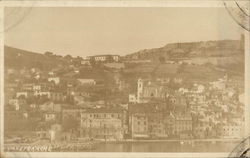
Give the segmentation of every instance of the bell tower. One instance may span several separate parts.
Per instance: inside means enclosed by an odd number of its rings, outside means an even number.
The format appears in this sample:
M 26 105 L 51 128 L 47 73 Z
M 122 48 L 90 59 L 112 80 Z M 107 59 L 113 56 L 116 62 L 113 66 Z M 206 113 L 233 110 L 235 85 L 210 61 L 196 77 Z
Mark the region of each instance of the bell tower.
M 140 77 L 137 82 L 137 101 L 139 104 L 142 100 L 140 99 L 142 99 L 143 89 L 143 81 Z

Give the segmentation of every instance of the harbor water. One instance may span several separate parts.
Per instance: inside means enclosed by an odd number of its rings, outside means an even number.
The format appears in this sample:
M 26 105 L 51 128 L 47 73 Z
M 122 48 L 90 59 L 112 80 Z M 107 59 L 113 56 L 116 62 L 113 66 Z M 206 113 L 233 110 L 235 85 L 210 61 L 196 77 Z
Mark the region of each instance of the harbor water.
M 197 141 L 193 142 L 193 141 L 188 142 L 174 141 L 169 141 L 149 142 L 143 142 L 137 141 L 139 142 L 102 142 L 96 145 L 95 149 L 91 151 L 94 152 L 229 152 L 233 150 L 239 143 L 238 141 Z

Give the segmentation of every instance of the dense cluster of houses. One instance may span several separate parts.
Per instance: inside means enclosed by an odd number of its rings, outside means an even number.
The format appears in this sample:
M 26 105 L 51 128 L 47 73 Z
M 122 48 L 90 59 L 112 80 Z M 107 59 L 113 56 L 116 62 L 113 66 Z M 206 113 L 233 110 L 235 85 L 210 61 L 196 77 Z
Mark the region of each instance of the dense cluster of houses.
M 167 127 L 165 123 L 165 129 L 167 129 L 167 137 L 170 133 L 179 135 L 183 132 L 186 136 L 189 134 L 196 138 L 205 138 L 209 137 L 220 138 L 238 138 L 243 136 L 244 128 L 244 117 L 241 115 L 244 111 L 244 101 L 239 89 L 238 90 L 239 85 L 225 76 L 217 81 L 201 84 L 194 84 L 188 88 L 182 87 L 174 91 L 168 88 L 168 84 L 172 79 L 174 84 L 175 83 L 182 80 L 176 80 L 176 78 L 169 78 L 161 79 L 159 78 L 155 81 L 142 79 L 138 79 L 137 86 L 137 90 L 136 94 L 129 94 L 129 102 L 136 105 L 140 104 L 151 104 L 152 99 L 156 99 L 163 100 L 168 108 L 168 114 L 161 112 L 165 109 L 160 109 L 156 114 L 158 117 L 162 115 L 158 120 L 159 126 L 160 128 L 166 118 L 170 122 L 174 122 L 172 128 Z M 141 118 L 141 119 L 146 118 L 139 115 L 136 119 Z M 145 110 L 147 106 L 139 110 L 140 111 Z M 152 109 L 148 111 L 151 115 L 153 111 Z M 184 122 L 179 123 L 180 119 Z M 145 131 L 149 129 L 145 128 Z M 164 131 L 163 129 L 158 131 Z
M 113 81 L 108 92 L 106 81 L 101 79 L 68 76 L 64 74 L 58 75 L 56 71 L 42 71 L 35 68 L 30 69 L 24 68 L 19 70 L 11 69 L 7 69 L 5 73 L 5 129 L 6 137 L 12 138 L 18 135 L 26 136 L 53 141 L 85 140 L 85 139 L 108 140 L 141 139 L 176 139 L 199 138 L 240 138 L 243 134 L 244 119 L 242 115 L 244 104 L 241 97 L 243 94 L 239 88 L 238 82 L 230 79 L 226 76 L 213 82 L 207 83 L 195 83 L 191 85 L 186 85 L 181 77 L 149 78 L 137 78 L 136 83 L 132 85 L 121 78 L 117 70 L 113 71 Z M 113 55 L 104 55 L 91 57 L 82 60 L 82 65 L 90 67 L 92 61 L 101 62 L 105 65 L 112 66 L 118 64 L 118 70 L 123 63 L 119 63 L 119 56 Z M 79 74 L 80 72 L 76 71 L 77 67 L 72 66 L 71 72 L 66 72 L 66 74 Z M 128 87 L 135 86 L 133 93 L 125 93 Z M 125 101 L 116 96 L 118 93 L 124 94 L 126 98 Z M 179 85 L 179 88 L 170 88 L 174 84 Z M 112 98 L 113 95 L 115 99 L 106 100 L 106 98 Z M 108 63 L 111 59 L 113 64 Z

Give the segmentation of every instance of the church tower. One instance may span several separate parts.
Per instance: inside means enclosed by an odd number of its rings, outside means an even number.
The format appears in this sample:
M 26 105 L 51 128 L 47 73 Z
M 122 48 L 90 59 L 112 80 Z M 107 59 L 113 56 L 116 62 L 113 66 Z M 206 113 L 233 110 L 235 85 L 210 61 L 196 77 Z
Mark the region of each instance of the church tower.
M 137 102 L 140 103 L 142 102 L 143 86 L 143 81 L 140 77 L 137 82 Z

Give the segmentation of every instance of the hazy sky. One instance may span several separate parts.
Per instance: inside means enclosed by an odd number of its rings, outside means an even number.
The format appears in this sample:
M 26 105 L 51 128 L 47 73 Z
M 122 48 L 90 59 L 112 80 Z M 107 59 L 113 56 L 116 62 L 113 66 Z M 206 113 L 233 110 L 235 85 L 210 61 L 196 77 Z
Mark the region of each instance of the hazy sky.
M 61 55 L 70 54 L 74 56 L 84 56 L 100 54 L 118 54 L 122 55 L 135 52 L 142 49 L 160 47 L 170 43 L 179 42 L 202 41 L 228 39 L 240 39 L 240 28 L 232 19 L 224 8 L 134 8 L 86 8 L 82 7 L 76 8 L 54 8 L 32 8 L 22 20 L 12 27 L 7 30 L 5 34 L 5 45 L 41 53 L 46 51 L 50 51 Z M 9 27 L 13 22 L 17 21 L 21 18 L 17 16 L 10 16 L 13 12 L 13 8 L 7 8 L 5 11 L 5 26 Z

